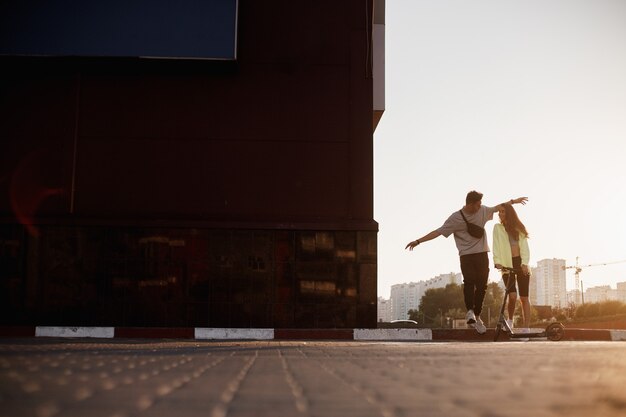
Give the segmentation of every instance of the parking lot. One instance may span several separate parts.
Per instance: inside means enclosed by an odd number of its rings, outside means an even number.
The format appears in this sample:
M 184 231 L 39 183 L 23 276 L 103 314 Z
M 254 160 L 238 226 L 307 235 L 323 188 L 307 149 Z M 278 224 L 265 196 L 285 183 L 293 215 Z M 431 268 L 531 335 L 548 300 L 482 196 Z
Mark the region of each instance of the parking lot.
M 319 341 L 209 342 L 193 340 L 116 340 L 35 338 L 29 339 L 0 339 L 0 416 L 172 416 L 387 416 L 623 416 L 626 411 L 626 351 L 622 342 L 514 342 L 492 343 L 453 342 L 395 342 Z

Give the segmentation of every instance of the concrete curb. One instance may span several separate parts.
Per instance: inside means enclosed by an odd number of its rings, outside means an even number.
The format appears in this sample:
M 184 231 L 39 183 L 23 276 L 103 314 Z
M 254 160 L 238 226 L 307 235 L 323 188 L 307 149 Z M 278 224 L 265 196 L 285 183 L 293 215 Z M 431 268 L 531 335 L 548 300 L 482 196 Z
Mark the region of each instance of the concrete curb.
M 35 337 L 59 337 L 82 338 L 113 338 L 115 333 L 115 328 L 111 327 L 57 327 L 37 326 L 35 329 Z
M 433 331 L 430 329 L 412 329 L 404 328 L 402 329 L 354 329 L 354 340 L 370 341 L 381 340 L 433 340 Z
M 195 328 L 194 335 L 194 339 L 225 340 L 274 340 L 274 329 L 252 329 L 230 328 Z
M 168 339 L 227 340 L 344 340 L 367 341 L 448 341 L 491 342 L 494 336 L 494 329 L 489 329 L 481 336 L 471 329 L 332 329 L 268 329 L 218 328 L 147 328 L 125 327 L 79 327 L 57 326 L 0 326 L 0 338 L 11 338 L 51 337 L 62 338 L 108 338 Z M 565 328 L 564 341 L 626 341 L 626 330 Z M 509 337 L 505 334 L 500 336 L 499 341 L 507 341 Z
M 611 340 L 614 341 L 626 341 L 626 330 L 611 330 Z

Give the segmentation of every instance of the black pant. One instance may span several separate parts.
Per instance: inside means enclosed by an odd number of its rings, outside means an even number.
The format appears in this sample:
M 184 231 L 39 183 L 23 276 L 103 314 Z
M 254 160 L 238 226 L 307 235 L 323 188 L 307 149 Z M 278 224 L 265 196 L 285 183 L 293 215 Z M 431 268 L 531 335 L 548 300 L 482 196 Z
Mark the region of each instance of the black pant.
M 460 256 L 460 262 L 463 279 L 463 288 L 465 305 L 468 310 L 472 309 L 477 317 L 480 315 L 484 298 L 486 293 L 489 271 L 489 262 L 487 252 L 472 254 Z
M 522 297 L 529 297 L 529 286 L 530 274 L 525 274 L 521 272 L 510 272 L 502 276 L 505 286 L 506 290 L 510 293 L 517 293 L 515 280 L 516 281 L 519 288 L 519 295 Z M 518 270 L 521 269 L 521 257 L 513 257 L 512 262 L 513 268 Z M 512 279 L 512 282 L 509 282 L 509 279 Z

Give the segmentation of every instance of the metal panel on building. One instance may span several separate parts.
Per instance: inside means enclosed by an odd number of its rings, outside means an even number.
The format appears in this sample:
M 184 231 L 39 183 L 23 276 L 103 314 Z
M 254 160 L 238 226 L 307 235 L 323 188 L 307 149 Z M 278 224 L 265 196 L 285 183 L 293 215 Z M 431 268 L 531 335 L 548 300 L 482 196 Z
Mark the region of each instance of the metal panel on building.
M 29 0 L 4 0 L 0 5 L 0 55 L 129 57 L 219 59 L 231 60 L 236 58 L 237 23 L 237 0 L 213 0 L 172 2 L 164 0 L 109 0 L 105 1 L 59 0 L 34 1 Z

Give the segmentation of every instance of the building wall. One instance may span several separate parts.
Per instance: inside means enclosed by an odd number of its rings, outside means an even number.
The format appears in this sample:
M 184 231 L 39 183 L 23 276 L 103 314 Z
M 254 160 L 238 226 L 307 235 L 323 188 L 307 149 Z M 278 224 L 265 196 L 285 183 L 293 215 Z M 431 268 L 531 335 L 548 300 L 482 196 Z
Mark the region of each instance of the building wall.
M 392 286 L 390 291 L 391 315 L 391 320 L 403 320 L 408 319 L 408 284 L 397 284 Z
M 389 322 L 392 320 L 391 311 L 391 304 L 390 300 L 385 299 L 382 297 L 378 297 L 377 303 L 378 307 L 377 322 Z
M 616 290 L 617 296 L 617 300 L 626 303 L 626 282 L 619 282 L 618 281 Z
M 20 312 L 19 323 L 77 324 L 190 325 L 327 327 L 375 326 L 376 319 L 376 223 L 373 218 L 372 74 L 371 63 L 371 1 L 324 1 L 313 3 L 272 0 L 261 2 L 240 0 L 236 62 L 174 61 L 104 58 L 61 58 L 3 57 L 0 106 L 0 203 L 3 291 Z
M 422 298 L 428 289 L 444 288 L 449 284 L 453 284 L 462 285 L 462 273 L 449 273 L 447 274 L 442 274 L 425 281 L 407 283 L 392 285 L 390 294 L 391 312 L 391 320 L 401 320 L 408 319 L 408 310 L 418 310 L 420 302 Z
M 603 286 L 599 286 L 593 287 L 588 288 L 585 292 L 585 303 L 596 303 L 608 301 L 617 299 L 616 295 L 616 291 L 611 289 L 610 285 Z
M 540 305 L 537 300 L 538 294 L 538 288 L 537 281 L 539 278 L 541 273 L 537 267 L 531 267 L 531 277 L 529 283 L 529 300 L 531 305 Z M 501 286 L 504 288 L 504 285 Z
M 617 288 L 613 289 L 610 285 L 591 287 L 585 290 L 584 295 L 585 303 L 598 303 L 608 301 L 617 301 L 626 302 L 626 282 L 617 282 Z
M 564 268 L 565 264 L 565 260 L 559 259 L 545 259 L 539 261 L 536 268 L 533 268 L 533 280 L 535 281 L 536 299 L 534 304 L 541 305 L 548 305 L 554 307 L 567 307 L 566 275 Z M 534 298 L 531 296 L 531 303 Z
M 43 226 L 39 238 L 25 238 L 22 226 L 13 226 L 14 238 L 8 238 L 5 233 L 10 229 L 5 226 L 0 248 L 3 276 L 3 289 L 0 293 L 0 324 L 74 325 L 241 327 L 283 327 L 336 328 L 371 325 L 371 305 L 364 300 L 376 299 L 375 287 L 368 285 L 376 279 L 375 232 L 230 230 L 151 228 Z

